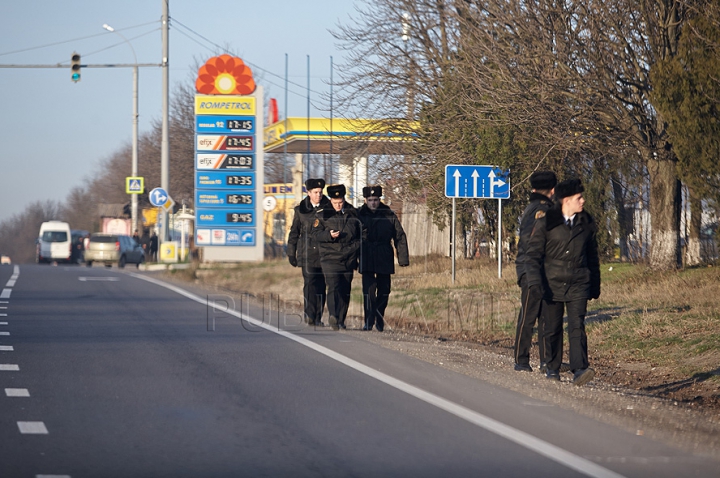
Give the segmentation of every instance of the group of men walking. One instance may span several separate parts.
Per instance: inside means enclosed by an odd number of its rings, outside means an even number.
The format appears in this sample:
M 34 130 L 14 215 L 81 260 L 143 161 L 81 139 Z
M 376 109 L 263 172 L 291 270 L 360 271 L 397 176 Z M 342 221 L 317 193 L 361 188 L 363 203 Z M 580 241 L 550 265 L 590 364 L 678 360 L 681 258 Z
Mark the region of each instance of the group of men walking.
M 581 386 L 593 379 L 596 373 L 589 367 L 585 321 L 588 300 L 600 298 L 600 275 L 596 223 L 584 209 L 584 187 L 579 179 L 571 179 L 558 183 L 555 174 L 549 171 L 535 172 L 530 178 L 532 190 L 530 201 L 520 220 L 520 234 L 516 264 L 518 284 L 521 288 L 521 309 L 518 319 L 515 344 L 515 370 L 532 372 L 529 360 L 533 328 L 537 321 L 540 364 L 540 368 L 550 380 L 560 380 L 560 371 L 572 371 L 574 384 Z M 563 316 L 567 313 L 570 364 L 563 363 Z
M 322 315 L 327 302 L 330 326 L 335 330 L 346 329 L 345 323 L 350 302 L 351 286 L 355 269 L 362 274 L 364 317 L 363 330 L 383 330 L 385 326 L 384 316 L 391 288 L 391 275 L 394 271 L 393 245 L 397 253 L 399 266 L 409 266 L 409 258 L 406 235 L 395 213 L 386 205 L 381 202 L 382 186 L 371 186 L 363 188 L 365 203 L 359 210 L 346 201 L 346 188 L 343 184 L 328 185 L 327 196 L 323 195 L 324 179 L 308 179 L 305 184 L 307 195 L 295 208 L 295 212 L 288 239 L 287 254 L 291 265 L 302 268 L 304 283 L 303 291 L 305 320 L 309 325 L 323 326 Z

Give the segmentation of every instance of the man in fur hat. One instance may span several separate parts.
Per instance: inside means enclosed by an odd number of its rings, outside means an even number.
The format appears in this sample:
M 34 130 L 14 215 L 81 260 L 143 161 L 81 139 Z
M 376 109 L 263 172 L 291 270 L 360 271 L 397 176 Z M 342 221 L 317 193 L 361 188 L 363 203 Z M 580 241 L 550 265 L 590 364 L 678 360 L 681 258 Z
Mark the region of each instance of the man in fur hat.
M 317 214 L 325 208 L 331 208 L 330 201 L 323 193 L 325 180 L 310 178 L 305 183 L 307 195 L 294 209 L 294 215 L 287 243 L 288 260 L 293 267 L 301 267 L 304 281 L 303 291 L 305 320 L 310 325 L 323 326 L 322 317 L 326 299 L 326 284 L 320 261 L 320 254 L 317 243 L 310 235 L 311 230 Z
M 332 207 L 324 209 L 314 220 L 311 235 L 317 241 L 320 252 L 320 260 L 327 287 L 327 301 L 330 324 L 334 330 L 346 328 L 345 321 L 350 301 L 351 287 L 353 272 L 357 267 L 363 233 L 357 210 L 350 204 L 345 201 L 346 187 L 341 184 L 327 186 L 327 191 Z
M 589 367 L 584 319 L 586 314 L 588 300 L 600 298 L 600 274 L 598 248 L 596 237 L 597 225 L 591 216 L 583 210 L 585 201 L 583 197 L 584 187 L 579 179 L 570 179 L 557 184 L 555 188 L 556 205 L 536 221 L 527 250 L 528 261 L 526 268 L 529 289 L 540 287 L 543 291 L 543 314 L 545 318 L 544 337 L 548 362 L 546 375 L 549 379 L 558 380 L 563 352 L 563 314 L 567 313 L 570 363 L 574 385 L 582 386 L 594 378 L 596 372 Z
M 528 259 L 526 252 L 527 247 L 533 227 L 537 219 L 544 217 L 553 204 L 552 197 L 557 180 L 555 173 L 551 171 L 536 171 L 529 177 L 532 190 L 529 203 L 521 216 L 519 230 L 519 238 L 516 262 L 517 282 L 521 289 L 521 306 L 516 331 L 514 354 L 515 364 L 513 368 L 517 371 L 532 371 L 529 361 L 532 341 L 533 329 L 537 320 L 540 363 L 541 372 L 546 372 L 546 365 L 545 348 L 543 340 L 543 331 L 544 321 L 541 314 L 542 296 L 538 294 L 528 295 L 527 276 L 525 270 Z M 533 293 L 538 292 L 539 288 L 534 288 Z
M 393 244 L 396 250 L 399 266 L 404 267 L 409 265 L 409 255 L 406 235 L 395 213 L 386 205 L 381 202 L 382 186 L 363 187 L 363 195 L 366 203 L 360 208 L 359 217 L 366 231 L 361 250 L 359 271 L 362 275 L 362 283 L 364 302 L 364 317 L 365 321 L 363 330 L 371 331 L 375 326 L 378 331 L 382 332 L 384 328 L 384 316 L 391 290 L 391 276 L 394 272 Z

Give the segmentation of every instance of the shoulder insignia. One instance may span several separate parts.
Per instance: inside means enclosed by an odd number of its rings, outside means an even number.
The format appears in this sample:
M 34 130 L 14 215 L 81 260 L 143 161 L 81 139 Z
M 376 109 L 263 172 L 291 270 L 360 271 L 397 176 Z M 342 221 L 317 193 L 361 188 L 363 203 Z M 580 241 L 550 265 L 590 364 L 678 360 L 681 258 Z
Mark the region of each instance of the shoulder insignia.
M 319 219 L 315 219 L 314 224 L 313 222 L 313 227 L 317 227 L 318 226 L 320 222 Z
M 537 211 L 535 215 L 535 219 L 539 219 L 545 217 L 546 213 L 544 211 L 540 210 L 541 211 Z

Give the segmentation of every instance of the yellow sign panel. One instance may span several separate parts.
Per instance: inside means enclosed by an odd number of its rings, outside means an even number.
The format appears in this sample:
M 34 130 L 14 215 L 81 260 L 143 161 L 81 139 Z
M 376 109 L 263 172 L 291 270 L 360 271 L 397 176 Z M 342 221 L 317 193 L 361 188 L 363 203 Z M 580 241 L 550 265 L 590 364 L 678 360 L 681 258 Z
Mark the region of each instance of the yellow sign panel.
M 140 194 L 144 193 L 144 177 L 126 177 L 126 194 Z
M 178 262 L 178 243 L 179 242 L 175 241 L 162 242 L 159 248 L 160 256 L 160 262 Z
M 195 95 L 195 115 L 216 115 L 239 116 L 252 116 L 256 114 L 256 104 L 255 97 L 251 96 L 227 95 L 220 96 L 216 95 Z

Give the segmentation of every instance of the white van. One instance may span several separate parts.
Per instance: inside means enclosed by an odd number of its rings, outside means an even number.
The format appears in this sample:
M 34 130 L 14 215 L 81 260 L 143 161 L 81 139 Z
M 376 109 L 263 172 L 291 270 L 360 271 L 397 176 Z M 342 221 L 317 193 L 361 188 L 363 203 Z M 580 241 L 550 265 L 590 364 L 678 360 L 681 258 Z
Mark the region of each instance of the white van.
M 49 262 L 70 262 L 72 257 L 72 235 L 70 227 L 68 223 L 60 221 L 49 221 L 41 224 L 38 239 L 36 259 L 38 263 Z

